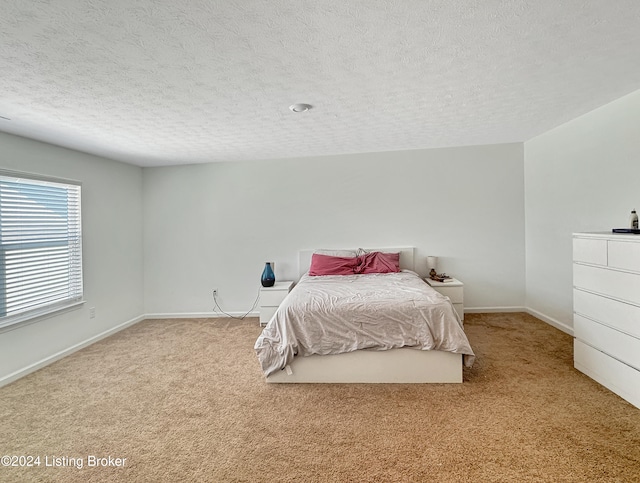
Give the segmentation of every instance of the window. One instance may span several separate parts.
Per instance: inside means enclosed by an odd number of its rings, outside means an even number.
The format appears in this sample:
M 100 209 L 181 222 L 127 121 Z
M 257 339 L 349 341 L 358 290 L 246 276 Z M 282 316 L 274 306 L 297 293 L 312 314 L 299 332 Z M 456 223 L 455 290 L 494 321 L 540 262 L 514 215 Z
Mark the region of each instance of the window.
M 83 298 L 81 224 L 81 188 L 78 182 L 0 171 L 0 328 L 81 303 Z

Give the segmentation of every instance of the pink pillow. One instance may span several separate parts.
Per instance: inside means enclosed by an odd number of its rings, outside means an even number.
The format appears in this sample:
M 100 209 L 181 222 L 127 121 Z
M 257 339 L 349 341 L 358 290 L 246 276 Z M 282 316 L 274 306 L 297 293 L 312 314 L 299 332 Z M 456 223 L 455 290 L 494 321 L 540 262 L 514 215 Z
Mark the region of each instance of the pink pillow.
M 336 257 L 314 253 L 312 256 L 311 265 L 309 271 L 309 276 L 334 275 L 353 275 L 358 264 L 358 257 Z
M 357 273 L 369 274 L 374 273 L 395 273 L 400 271 L 399 264 L 399 253 L 392 253 L 372 252 L 360 257 L 362 259 L 362 263 L 359 267 Z

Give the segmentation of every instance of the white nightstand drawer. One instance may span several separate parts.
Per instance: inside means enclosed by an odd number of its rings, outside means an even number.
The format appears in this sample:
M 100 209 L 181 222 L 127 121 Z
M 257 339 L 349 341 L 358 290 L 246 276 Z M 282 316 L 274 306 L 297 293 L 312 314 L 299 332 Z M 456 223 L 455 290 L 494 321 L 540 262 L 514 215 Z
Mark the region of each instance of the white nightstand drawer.
M 460 281 L 454 278 L 449 282 L 440 282 L 432 280 L 429 277 L 424 280 L 435 290 L 441 294 L 449 298 L 454 308 L 458 314 L 461 320 L 464 320 L 464 284 Z
M 268 323 L 275 313 L 279 307 L 275 306 L 266 307 L 262 306 L 260 310 L 260 322 L 262 325 L 266 325 Z
M 293 285 L 293 281 L 284 281 L 280 282 L 276 282 L 273 287 L 262 287 L 260 290 L 260 307 L 273 306 L 279 306 L 291 289 Z
M 452 303 L 453 306 L 461 320 L 464 321 L 464 307 L 463 303 Z
M 284 281 L 280 282 L 276 282 L 273 287 L 262 287 L 260 290 L 260 325 L 266 325 L 276 311 L 278 307 L 286 297 L 293 286 L 294 282 L 292 281 Z
M 459 304 L 463 303 L 463 291 L 461 287 L 443 287 L 441 286 L 436 289 L 443 295 L 449 297 L 453 304 Z
M 275 307 L 279 306 L 289 292 L 280 290 L 276 291 L 266 291 L 263 289 L 260 296 L 260 303 L 261 307 Z

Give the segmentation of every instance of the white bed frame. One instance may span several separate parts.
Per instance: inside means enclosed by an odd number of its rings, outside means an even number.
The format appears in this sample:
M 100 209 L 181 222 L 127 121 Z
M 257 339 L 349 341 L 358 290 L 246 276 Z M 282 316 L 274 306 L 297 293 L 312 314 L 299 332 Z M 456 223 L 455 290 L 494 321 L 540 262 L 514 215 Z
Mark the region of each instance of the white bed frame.
M 266 377 L 268 383 L 462 383 L 462 355 L 443 351 L 425 351 L 407 348 L 401 348 L 384 351 L 363 350 L 333 355 L 315 355 L 304 357 L 297 357 L 283 370 Z M 414 270 L 414 248 L 391 248 L 365 249 L 369 251 L 400 252 L 400 268 Z M 307 273 L 314 250 L 304 250 L 299 253 L 299 275 Z

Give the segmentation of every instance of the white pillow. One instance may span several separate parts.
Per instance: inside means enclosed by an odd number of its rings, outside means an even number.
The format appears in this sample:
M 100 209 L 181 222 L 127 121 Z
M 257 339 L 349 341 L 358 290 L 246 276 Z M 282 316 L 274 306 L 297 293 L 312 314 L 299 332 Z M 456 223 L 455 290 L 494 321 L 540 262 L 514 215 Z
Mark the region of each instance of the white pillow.
M 422 278 L 418 273 L 412 270 L 408 269 L 401 269 L 400 272 L 410 273 L 418 277 L 418 278 Z
M 316 254 L 329 256 L 340 257 L 347 257 L 352 258 L 357 256 L 357 250 L 343 249 L 317 249 L 313 251 Z

